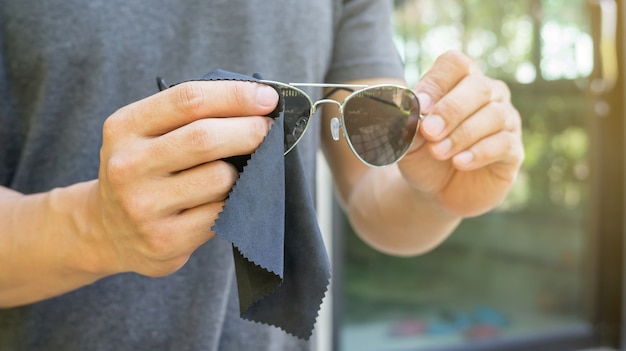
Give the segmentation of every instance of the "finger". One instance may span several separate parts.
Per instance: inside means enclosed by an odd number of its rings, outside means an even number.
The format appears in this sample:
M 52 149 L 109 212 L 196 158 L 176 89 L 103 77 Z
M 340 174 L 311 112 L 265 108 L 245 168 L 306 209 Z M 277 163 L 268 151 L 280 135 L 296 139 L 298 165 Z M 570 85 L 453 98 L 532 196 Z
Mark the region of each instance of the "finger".
M 151 139 L 147 145 L 147 152 L 146 159 L 151 160 L 152 171 L 163 174 L 167 174 L 187 169 L 211 161 L 237 155 L 244 155 L 253 153 L 262 142 L 273 124 L 273 119 L 266 117 L 235 117 L 233 118 L 210 118 L 198 120 L 158 137 Z
M 458 169 L 464 171 L 469 171 L 492 165 L 499 162 L 503 167 L 496 169 L 500 178 L 510 180 L 514 179 L 518 167 L 521 163 L 524 157 L 524 152 L 519 134 L 506 131 L 491 135 L 474 144 L 470 149 L 463 151 L 452 158 L 453 165 Z
M 128 184 L 127 189 L 124 193 L 121 206 L 124 210 L 126 217 L 138 223 L 146 223 L 158 218 L 165 218 L 204 204 L 224 200 L 228 195 L 239 175 L 235 167 L 229 163 L 224 161 L 210 162 L 176 174 L 163 177 L 156 176 L 138 184 Z
M 132 130 L 136 135 L 151 136 L 160 135 L 202 118 L 213 117 L 225 117 L 266 115 L 273 111 L 278 101 L 278 93 L 268 85 L 249 82 L 223 81 L 193 81 L 179 84 L 163 91 L 120 109 L 113 119 L 120 124 L 119 129 Z
M 491 102 L 492 94 L 491 90 L 494 86 L 492 80 L 482 75 L 469 75 L 465 77 L 453 88 L 431 109 L 431 113 L 426 117 L 422 123 L 421 128 L 422 133 L 427 140 L 432 141 L 440 141 L 447 137 L 454 130 L 469 116 L 473 114 L 481 108 Z
M 221 212 L 222 212 L 225 201 L 220 201 L 206 204 L 189 209 L 179 214 L 172 222 L 175 228 L 179 228 L 179 230 L 187 233 L 187 239 L 190 246 L 195 249 L 215 236 L 215 234 L 212 229 Z
M 509 88 L 507 84 L 501 80 L 497 80 L 491 79 L 492 88 L 491 91 L 491 101 L 510 102 L 511 98 L 511 93 Z
M 158 231 L 152 232 L 152 235 L 141 250 L 144 256 L 156 261 L 161 262 L 183 258 L 182 262 L 200 246 L 214 237 L 214 233 L 211 229 L 223 208 L 224 201 L 209 203 L 190 209 L 168 218 L 159 224 Z M 173 269 L 166 269 L 167 272 Z
M 229 163 L 224 161 L 216 161 L 197 166 L 174 175 L 165 179 L 161 187 L 162 196 L 160 198 L 165 202 L 164 209 L 169 214 L 177 213 L 209 203 L 222 201 L 227 197 L 239 176 L 237 169 Z
M 430 143 L 429 148 L 433 157 L 439 160 L 445 160 L 462 151 L 469 148 L 478 141 L 505 128 L 507 116 L 501 103 L 491 103 L 482 108 L 465 120 L 444 139 L 435 143 Z
M 471 60 L 459 51 L 448 51 L 437 58 L 434 64 L 415 87 L 414 89 L 419 98 L 423 115 L 431 112 L 432 107 L 467 75 L 474 70 Z

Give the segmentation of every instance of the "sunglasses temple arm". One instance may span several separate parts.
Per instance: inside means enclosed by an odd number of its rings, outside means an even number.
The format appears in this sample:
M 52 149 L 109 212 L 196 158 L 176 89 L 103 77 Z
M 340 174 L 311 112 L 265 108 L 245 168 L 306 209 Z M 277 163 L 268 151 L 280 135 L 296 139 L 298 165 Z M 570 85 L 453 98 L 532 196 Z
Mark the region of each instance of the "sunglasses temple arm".
M 158 85 L 159 91 L 162 91 L 169 88 L 169 86 L 162 77 L 156 77 L 157 87 Z

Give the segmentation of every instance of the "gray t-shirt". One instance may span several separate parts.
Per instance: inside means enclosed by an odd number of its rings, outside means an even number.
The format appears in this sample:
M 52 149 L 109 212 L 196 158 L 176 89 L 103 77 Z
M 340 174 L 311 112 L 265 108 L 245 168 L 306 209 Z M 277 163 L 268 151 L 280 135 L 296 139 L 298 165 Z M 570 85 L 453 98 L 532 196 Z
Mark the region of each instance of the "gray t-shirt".
M 97 177 L 103 120 L 118 108 L 156 92 L 155 76 L 163 76 L 171 83 L 197 78 L 216 68 L 247 74 L 260 72 L 268 79 L 287 82 L 336 82 L 369 77 L 401 77 L 401 66 L 391 39 L 390 2 L 378 0 L 224 0 L 138 1 L 116 0 L 66 1 L 0 0 L 0 184 L 25 193 L 41 192 Z M 166 278 L 150 278 L 131 273 L 112 276 L 67 294 L 31 305 L 0 310 L 0 351 L 46 350 L 307 350 L 311 345 L 274 328 L 239 319 L 231 249 L 225 241 L 215 238 L 198 249 L 182 269 Z M 300 147 L 309 179 L 312 185 L 319 126 L 314 124 Z M 310 91 L 313 98 L 319 97 L 321 91 Z

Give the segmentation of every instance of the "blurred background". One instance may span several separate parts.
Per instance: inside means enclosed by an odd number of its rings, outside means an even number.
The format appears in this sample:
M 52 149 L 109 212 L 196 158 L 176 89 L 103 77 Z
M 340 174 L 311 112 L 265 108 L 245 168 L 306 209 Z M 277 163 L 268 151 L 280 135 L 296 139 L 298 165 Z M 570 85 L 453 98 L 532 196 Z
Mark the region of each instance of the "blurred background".
M 624 201 L 624 83 L 621 69 L 624 65 L 622 14 L 624 10 L 620 0 L 397 0 L 395 18 L 397 44 L 406 64 L 406 74 L 412 86 L 440 54 L 449 49 L 461 50 L 471 56 L 488 75 L 504 80 L 511 87 L 513 102 L 522 115 L 526 158 L 520 178 L 505 202 L 494 212 L 467 221 L 441 246 L 428 254 L 411 258 L 394 258 L 375 252 L 359 240 L 336 208 L 333 244 L 334 278 L 332 344 L 335 351 L 434 350 L 579 350 L 603 347 L 622 349 L 622 333 Z

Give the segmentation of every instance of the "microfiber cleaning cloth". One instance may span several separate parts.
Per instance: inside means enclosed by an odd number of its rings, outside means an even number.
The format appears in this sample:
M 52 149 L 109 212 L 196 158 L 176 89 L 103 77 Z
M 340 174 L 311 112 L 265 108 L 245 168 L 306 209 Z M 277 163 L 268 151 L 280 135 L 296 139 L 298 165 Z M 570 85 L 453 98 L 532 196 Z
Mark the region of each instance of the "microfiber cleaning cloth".
M 232 244 L 238 290 L 241 317 L 250 320 L 278 327 L 299 338 L 310 339 L 322 300 L 326 293 L 330 277 L 330 265 L 317 222 L 317 218 L 297 148 L 284 156 L 283 110 L 281 97 L 277 109 L 269 115 L 275 122 L 259 148 L 251 155 L 226 159 L 239 169 L 240 175 L 225 203 L 223 210 L 212 229 L 219 236 Z M 198 80 L 235 80 L 259 82 L 259 75 L 248 76 L 216 69 Z

